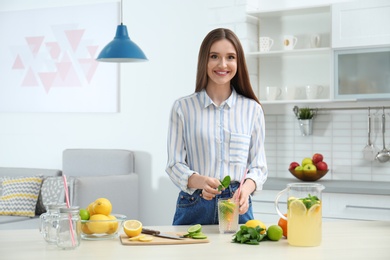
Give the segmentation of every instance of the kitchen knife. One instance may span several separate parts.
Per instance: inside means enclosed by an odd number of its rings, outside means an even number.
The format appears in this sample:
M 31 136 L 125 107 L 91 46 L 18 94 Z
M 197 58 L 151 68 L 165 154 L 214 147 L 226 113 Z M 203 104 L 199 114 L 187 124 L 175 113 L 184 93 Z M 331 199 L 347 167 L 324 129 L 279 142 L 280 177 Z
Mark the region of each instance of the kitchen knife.
M 185 238 L 175 235 L 174 235 L 162 233 L 160 231 L 154 230 L 143 228 L 142 231 L 142 233 L 151 235 L 165 238 L 181 240 Z

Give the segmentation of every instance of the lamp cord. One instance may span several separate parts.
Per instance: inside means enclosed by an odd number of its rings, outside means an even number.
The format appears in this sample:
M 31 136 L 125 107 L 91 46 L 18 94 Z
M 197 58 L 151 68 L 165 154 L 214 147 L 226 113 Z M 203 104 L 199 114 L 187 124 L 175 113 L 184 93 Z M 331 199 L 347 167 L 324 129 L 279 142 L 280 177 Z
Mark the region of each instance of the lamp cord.
M 121 26 L 122 24 L 123 26 L 123 0 L 121 0 L 120 13 Z

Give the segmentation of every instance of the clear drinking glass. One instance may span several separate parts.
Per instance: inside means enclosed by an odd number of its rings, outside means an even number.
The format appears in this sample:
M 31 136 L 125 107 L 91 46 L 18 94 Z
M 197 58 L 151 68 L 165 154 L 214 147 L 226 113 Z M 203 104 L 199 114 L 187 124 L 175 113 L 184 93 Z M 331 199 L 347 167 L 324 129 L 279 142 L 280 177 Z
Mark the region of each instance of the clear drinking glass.
M 57 234 L 56 236 L 56 231 L 58 222 L 59 214 L 59 208 L 63 207 L 67 207 L 66 206 L 65 204 L 50 204 L 45 208 L 47 208 L 47 212 L 40 215 L 40 232 L 47 243 L 52 244 L 56 244 Z
M 239 214 L 239 203 L 234 200 L 230 198 L 221 198 L 219 199 L 218 200 L 218 209 L 219 225 L 219 229 L 220 233 L 233 233 L 237 232 L 238 228 Z
M 276 210 L 280 217 L 287 220 L 287 239 L 289 244 L 295 246 L 317 246 L 321 244 L 322 236 L 322 208 L 321 191 L 325 188 L 323 185 L 314 183 L 293 183 L 287 184 L 287 188 L 280 192 L 275 199 L 275 204 Z M 287 219 L 279 209 L 278 205 L 279 199 L 283 193 L 287 193 L 288 198 L 287 201 Z
M 79 214 L 79 207 L 71 207 L 69 208 L 60 208 L 59 220 L 57 230 L 57 247 L 64 249 L 73 249 L 77 248 L 80 244 L 81 238 L 81 220 Z

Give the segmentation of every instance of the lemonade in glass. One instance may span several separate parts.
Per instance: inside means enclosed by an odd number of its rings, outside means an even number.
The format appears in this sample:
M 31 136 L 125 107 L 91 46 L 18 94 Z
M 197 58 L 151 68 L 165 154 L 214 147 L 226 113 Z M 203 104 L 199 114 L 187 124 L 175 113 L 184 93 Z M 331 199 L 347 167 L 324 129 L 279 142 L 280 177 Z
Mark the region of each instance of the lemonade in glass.
M 310 194 L 305 198 L 298 198 L 290 197 L 288 200 L 288 208 L 287 212 L 288 226 L 287 224 L 288 244 L 296 246 L 316 246 L 320 245 L 322 236 L 322 208 L 321 201 L 315 196 L 311 196 Z
M 234 201 L 233 199 L 227 198 L 220 198 L 218 201 L 218 209 L 219 225 L 219 229 L 220 233 L 235 233 L 238 229 L 238 222 L 239 218 L 238 209 L 238 202 Z

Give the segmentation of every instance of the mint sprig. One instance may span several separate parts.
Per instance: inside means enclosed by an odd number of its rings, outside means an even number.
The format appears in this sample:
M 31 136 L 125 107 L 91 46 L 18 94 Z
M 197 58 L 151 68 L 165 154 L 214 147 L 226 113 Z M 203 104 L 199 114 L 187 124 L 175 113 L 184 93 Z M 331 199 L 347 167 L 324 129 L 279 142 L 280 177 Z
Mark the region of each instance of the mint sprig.
M 224 188 L 226 188 L 230 185 L 231 179 L 229 175 L 227 176 L 225 176 L 223 180 L 222 180 L 220 185 L 218 187 L 218 191 L 220 191 Z

